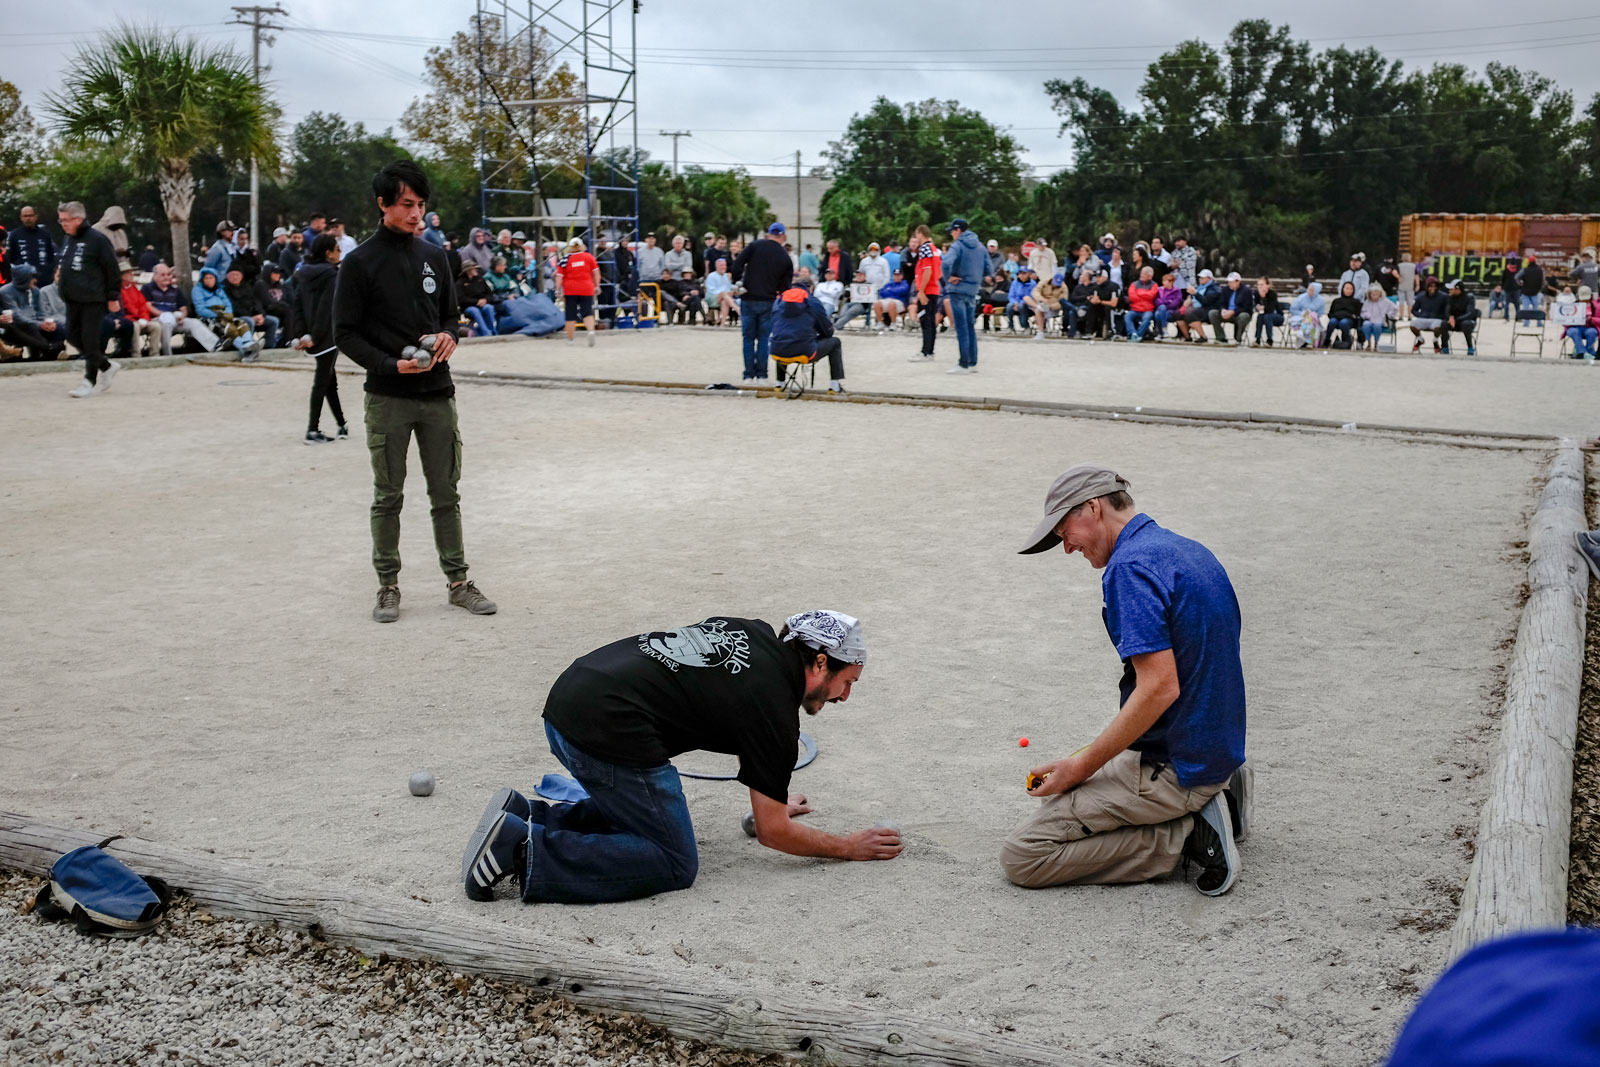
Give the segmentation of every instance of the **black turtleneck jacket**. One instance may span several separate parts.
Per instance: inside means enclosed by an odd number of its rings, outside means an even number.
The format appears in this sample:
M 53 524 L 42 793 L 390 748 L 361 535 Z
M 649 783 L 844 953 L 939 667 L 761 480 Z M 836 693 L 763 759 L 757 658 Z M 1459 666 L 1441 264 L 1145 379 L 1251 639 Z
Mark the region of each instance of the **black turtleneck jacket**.
M 401 375 L 397 369 L 401 350 L 426 335 L 447 331 L 455 333 L 459 314 L 453 281 L 445 251 L 410 234 L 400 234 L 381 224 L 376 233 L 341 261 L 337 275 L 333 310 L 335 341 L 340 351 L 367 369 L 366 391 L 377 394 L 420 399 L 448 399 L 456 394 L 447 361 L 435 361 L 430 371 Z

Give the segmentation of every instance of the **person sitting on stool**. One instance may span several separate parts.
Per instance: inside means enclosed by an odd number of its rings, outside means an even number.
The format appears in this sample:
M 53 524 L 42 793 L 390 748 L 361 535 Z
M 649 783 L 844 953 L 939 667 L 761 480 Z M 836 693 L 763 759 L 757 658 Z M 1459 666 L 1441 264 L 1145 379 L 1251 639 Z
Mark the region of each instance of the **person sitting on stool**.
M 774 303 L 770 339 L 770 351 L 773 356 L 791 357 L 804 355 L 828 359 L 830 379 L 829 393 L 845 393 L 841 342 L 834 334 L 834 326 L 822 304 L 804 288 L 796 286 L 784 291 Z

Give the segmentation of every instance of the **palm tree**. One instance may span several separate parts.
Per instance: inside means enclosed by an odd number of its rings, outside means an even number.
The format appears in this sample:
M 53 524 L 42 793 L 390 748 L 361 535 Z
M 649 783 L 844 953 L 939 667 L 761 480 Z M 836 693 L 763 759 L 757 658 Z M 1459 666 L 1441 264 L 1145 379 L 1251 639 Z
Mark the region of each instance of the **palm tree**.
M 191 39 L 178 39 L 158 29 L 123 27 L 93 46 L 81 49 L 75 61 L 63 67 L 74 77 L 66 91 L 47 97 L 46 109 L 59 133 L 68 139 L 101 143 L 126 159 L 137 173 L 156 179 L 171 228 L 174 269 L 187 288 L 192 276 L 188 229 L 196 190 L 191 163 L 198 154 L 215 153 L 231 166 L 246 163 L 253 155 L 264 170 L 276 170 L 279 159 L 275 133 L 280 111 L 266 91 L 255 82 L 249 60 L 225 46 L 204 46 Z

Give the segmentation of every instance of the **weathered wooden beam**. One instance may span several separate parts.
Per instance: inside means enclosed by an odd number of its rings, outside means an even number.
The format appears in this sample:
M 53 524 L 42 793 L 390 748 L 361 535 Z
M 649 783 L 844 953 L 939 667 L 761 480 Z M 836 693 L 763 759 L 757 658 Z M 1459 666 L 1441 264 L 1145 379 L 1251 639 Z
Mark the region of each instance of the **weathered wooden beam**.
M 1585 471 L 1582 453 L 1569 441 L 1563 441 L 1529 526 L 1528 599 L 1521 617 L 1508 676 L 1501 728 L 1474 856 L 1452 940 L 1452 959 L 1482 941 L 1518 930 L 1562 927 L 1566 920 L 1571 817 L 1572 766 L 1581 687 L 1589 571 L 1573 541 L 1574 533 L 1588 528 L 1584 505 Z
M 300 930 L 368 953 L 438 962 L 451 968 L 530 984 L 592 1010 L 635 1013 L 683 1038 L 785 1056 L 809 1064 L 974 1067 L 1106 1067 L 1105 1061 L 1049 1046 L 965 1030 L 914 1016 L 875 1012 L 817 998 L 756 994 L 725 980 L 655 969 L 628 957 L 510 925 L 445 914 L 413 905 L 382 903 L 323 888 L 309 889 L 205 854 L 189 853 L 135 838 L 121 838 L 107 849 L 141 873 L 159 876 L 216 915 Z M 0 865 L 42 876 L 65 850 L 98 842 L 105 834 L 45 825 L 23 815 L 0 811 Z

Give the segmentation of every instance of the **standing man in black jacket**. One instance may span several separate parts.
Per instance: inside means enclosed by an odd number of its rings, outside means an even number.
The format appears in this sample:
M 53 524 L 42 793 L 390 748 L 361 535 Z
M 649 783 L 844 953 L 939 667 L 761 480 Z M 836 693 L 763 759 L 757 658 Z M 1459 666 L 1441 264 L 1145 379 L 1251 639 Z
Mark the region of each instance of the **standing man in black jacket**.
M 85 377 L 68 395 L 79 398 L 109 389 L 120 365 L 105 358 L 102 331 L 103 319 L 108 311 L 114 313 L 120 310 L 121 275 L 116 254 L 110 239 L 87 224 L 84 204 L 74 201 L 58 205 L 58 221 L 67 236 L 61 251 L 59 289 L 67 310 L 66 340 L 80 350 L 85 363 Z
M 415 434 L 430 501 L 435 543 L 448 584 L 448 601 L 475 614 L 494 614 L 497 607 L 467 579 L 457 485 L 461 466 L 461 448 L 449 360 L 456 347 L 457 303 L 445 251 L 416 237 L 431 190 L 427 176 L 414 161 L 400 160 L 386 166 L 374 176 L 373 188 L 383 220 L 376 232 L 345 259 L 338 271 L 334 297 L 334 331 L 337 348 L 367 370 L 365 416 L 375 484 L 371 518 L 373 561 L 380 585 L 372 618 L 380 623 L 399 619 L 400 517 L 410 438 Z M 403 349 L 432 340 L 431 362 L 419 366 L 419 358 L 402 356 Z
M 769 382 L 768 363 L 771 328 L 774 304 L 779 294 L 791 287 L 794 266 L 783 246 L 787 230 L 781 222 L 774 222 L 769 228 L 765 239 L 751 242 L 735 259 L 729 270 L 734 280 L 744 286 L 740 304 L 744 367 L 743 380 Z

